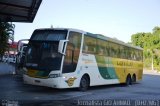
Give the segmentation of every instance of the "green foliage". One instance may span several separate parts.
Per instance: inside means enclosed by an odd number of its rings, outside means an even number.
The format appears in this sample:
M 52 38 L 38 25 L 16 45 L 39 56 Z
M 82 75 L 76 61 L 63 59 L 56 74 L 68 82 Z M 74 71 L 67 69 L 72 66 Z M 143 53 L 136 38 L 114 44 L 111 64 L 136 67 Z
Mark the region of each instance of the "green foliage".
M 10 39 L 13 43 L 14 39 L 14 31 L 15 25 L 10 22 L 0 22 L 0 56 L 1 58 L 4 54 L 6 50 L 7 51 L 9 47 L 9 43 L 8 43 Z
M 157 26 L 153 28 L 153 32 L 151 33 L 145 33 L 145 32 L 133 34 L 131 37 L 131 43 L 135 46 L 139 46 L 143 48 L 144 50 L 143 54 L 144 56 L 144 66 L 145 68 L 149 68 L 151 67 L 152 59 L 153 57 L 154 69 L 155 69 L 160 71 L 160 27 Z

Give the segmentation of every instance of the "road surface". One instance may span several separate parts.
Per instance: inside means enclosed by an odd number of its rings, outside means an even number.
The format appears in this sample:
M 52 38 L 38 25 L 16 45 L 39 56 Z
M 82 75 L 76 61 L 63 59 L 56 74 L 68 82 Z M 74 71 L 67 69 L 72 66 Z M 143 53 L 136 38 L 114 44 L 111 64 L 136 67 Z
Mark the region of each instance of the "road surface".
M 84 92 L 78 91 L 78 89 L 60 89 L 62 90 L 45 87 L 43 87 L 28 85 L 23 84 L 23 82 L 22 78 L 16 75 L 8 74 L 4 75 L 0 75 L 0 91 L 1 89 L 0 96 L 1 104 L 5 106 L 4 104 L 16 104 L 24 106 L 33 106 L 37 105 L 46 106 L 51 106 L 55 105 L 62 106 L 69 106 L 82 105 L 80 106 L 88 105 L 103 106 L 101 105 L 111 106 L 113 105 L 118 106 L 121 104 L 125 103 L 126 106 L 130 106 L 133 104 L 136 106 L 142 106 L 140 105 L 147 106 L 157 106 L 159 105 L 160 95 L 160 75 L 156 73 L 148 72 L 148 73 L 143 75 L 143 79 L 142 81 L 127 87 L 123 84 L 113 85 L 100 86 L 96 87 L 91 87 L 88 91 Z M 116 102 L 113 101 L 115 100 Z

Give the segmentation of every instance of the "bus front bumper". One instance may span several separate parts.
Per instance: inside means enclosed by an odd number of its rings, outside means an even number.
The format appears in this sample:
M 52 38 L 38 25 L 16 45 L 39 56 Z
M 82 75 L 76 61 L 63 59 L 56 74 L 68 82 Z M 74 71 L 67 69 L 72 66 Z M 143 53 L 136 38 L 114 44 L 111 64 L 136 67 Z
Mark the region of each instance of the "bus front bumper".
M 23 76 L 23 80 L 25 84 L 29 84 L 34 85 L 43 86 L 55 88 L 60 88 L 58 85 L 59 82 L 60 84 L 60 78 L 37 78 L 31 77 L 27 75 L 24 74 Z

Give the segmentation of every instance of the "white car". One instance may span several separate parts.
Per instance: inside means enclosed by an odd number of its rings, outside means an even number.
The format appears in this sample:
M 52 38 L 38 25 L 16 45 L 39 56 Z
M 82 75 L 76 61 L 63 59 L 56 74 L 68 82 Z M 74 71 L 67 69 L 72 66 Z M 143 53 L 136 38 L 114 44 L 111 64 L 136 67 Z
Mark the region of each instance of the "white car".
M 10 56 L 9 54 L 8 61 L 10 63 L 16 63 L 16 56 L 12 54 Z
M 9 54 L 11 55 L 4 55 L 3 58 L 3 62 L 14 63 L 16 63 L 16 56 L 13 54 Z
M 3 62 L 8 62 L 8 55 L 4 55 L 2 59 Z

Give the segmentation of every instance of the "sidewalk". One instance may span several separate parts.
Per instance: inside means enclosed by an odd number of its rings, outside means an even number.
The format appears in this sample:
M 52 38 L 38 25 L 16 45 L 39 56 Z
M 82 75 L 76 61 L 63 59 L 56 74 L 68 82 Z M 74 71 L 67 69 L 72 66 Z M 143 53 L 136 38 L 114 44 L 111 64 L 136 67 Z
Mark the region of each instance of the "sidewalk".
M 143 73 L 143 74 L 156 75 L 160 75 L 160 73 L 154 70 L 155 71 L 149 70 L 145 70 L 144 68 Z
M 14 74 L 15 73 L 15 69 L 14 65 L 7 63 L 0 62 L 0 75 Z

